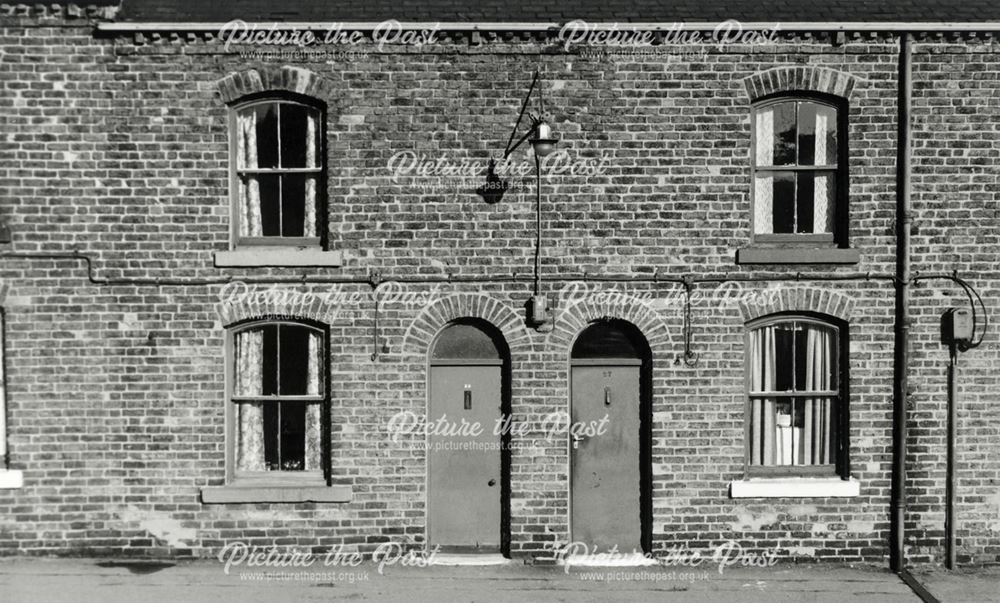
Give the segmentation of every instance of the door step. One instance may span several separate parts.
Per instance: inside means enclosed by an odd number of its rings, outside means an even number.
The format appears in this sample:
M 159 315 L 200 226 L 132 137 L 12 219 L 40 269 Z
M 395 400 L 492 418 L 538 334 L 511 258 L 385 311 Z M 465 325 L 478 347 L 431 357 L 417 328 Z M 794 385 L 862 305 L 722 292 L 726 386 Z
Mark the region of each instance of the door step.
M 592 555 L 573 555 L 566 558 L 560 563 L 563 565 L 573 567 L 628 567 L 655 566 L 659 565 L 658 561 L 640 553 L 634 553 L 632 554 L 626 554 L 604 555 L 600 554 Z
M 488 566 L 505 565 L 515 563 L 513 560 L 504 557 L 500 554 L 443 554 L 439 553 L 433 556 L 432 564 L 443 566 Z

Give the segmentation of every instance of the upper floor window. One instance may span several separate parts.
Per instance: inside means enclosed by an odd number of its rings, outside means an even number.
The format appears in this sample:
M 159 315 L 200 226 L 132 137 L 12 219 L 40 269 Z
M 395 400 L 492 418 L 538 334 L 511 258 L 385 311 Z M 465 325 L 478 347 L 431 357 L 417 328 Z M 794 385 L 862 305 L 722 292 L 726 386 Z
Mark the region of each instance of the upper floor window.
M 804 97 L 783 97 L 762 102 L 753 108 L 753 226 L 754 240 L 758 242 L 793 242 L 846 247 L 846 201 L 847 195 L 845 122 L 846 110 L 838 104 L 822 98 Z
M 325 479 L 323 444 L 323 426 L 326 374 L 325 333 L 314 326 L 290 322 L 266 322 L 252 324 L 235 331 L 232 336 L 234 370 L 231 386 L 234 461 L 233 474 L 236 478 L 263 477 L 280 472 L 292 472 L 299 477 Z
M 233 112 L 234 154 L 233 186 L 235 194 L 237 245 L 268 245 L 321 246 L 322 234 L 324 157 L 322 150 L 323 113 L 318 107 L 295 100 L 271 98 L 253 101 L 237 106 Z
M 846 465 L 846 399 L 842 394 L 841 328 L 831 323 L 804 316 L 780 316 L 755 323 L 748 331 L 747 367 L 748 375 L 747 429 L 747 469 L 750 474 L 784 473 L 803 474 L 835 474 Z

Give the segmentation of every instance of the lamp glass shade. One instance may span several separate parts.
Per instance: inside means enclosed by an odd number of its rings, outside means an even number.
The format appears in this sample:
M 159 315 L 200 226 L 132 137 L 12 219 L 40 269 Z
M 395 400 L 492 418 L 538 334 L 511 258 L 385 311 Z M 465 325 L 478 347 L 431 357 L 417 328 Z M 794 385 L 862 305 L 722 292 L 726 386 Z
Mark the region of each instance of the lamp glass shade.
M 541 122 L 536 125 L 534 138 L 529 140 L 537 156 L 543 157 L 553 152 L 558 141 L 552 134 L 551 128 L 546 122 Z

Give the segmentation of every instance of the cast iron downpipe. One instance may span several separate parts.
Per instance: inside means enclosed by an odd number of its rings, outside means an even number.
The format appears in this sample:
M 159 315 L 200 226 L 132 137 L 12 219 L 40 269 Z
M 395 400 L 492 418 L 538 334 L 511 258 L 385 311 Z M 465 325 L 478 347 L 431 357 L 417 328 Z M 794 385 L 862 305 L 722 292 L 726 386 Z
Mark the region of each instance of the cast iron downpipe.
M 947 569 L 954 570 L 956 566 L 957 554 L 956 542 L 957 522 L 956 512 L 957 494 L 957 465 L 956 448 L 958 416 L 957 411 L 958 349 L 956 343 L 951 343 L 949 347 L 948 382 L 948 393 L 947 400 L 948 410 L 947 433 L 946 497 L 945 520 L 946 543 L 946 550 L 945 563 Z
M 907 416 L 908 390 L 907 378 L 908 368 L 910 259 L 909 254 L 911 219 L 910 203 L 911 191 L 910 165 L 911 161 L 910 118 L 912 99 L 912 77 L 911 34 L 903 33 L 900 37 L 897 116 L 898 130 L 897 152 L 896 265 L 893 402 L 893 464 L 890 506 L 890 568 L 897 573 L 905 571 L 905 537 Z

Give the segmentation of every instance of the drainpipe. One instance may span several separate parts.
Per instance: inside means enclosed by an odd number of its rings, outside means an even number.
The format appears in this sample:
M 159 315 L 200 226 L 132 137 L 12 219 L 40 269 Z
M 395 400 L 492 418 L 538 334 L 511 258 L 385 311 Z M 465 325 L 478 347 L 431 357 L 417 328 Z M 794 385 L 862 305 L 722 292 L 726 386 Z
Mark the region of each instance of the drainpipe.
M 948 386 L 947 464 L 945 525 L 946 529 L 946 569 L 955 570 L 957 557 L 956 538 L 957 459 L 956 454 L 957 424 L 957 381 L 958 377 L 957 356 L 958 352 L 957 345 L 953 343 L 949 347 Z
M 897 116 L 898 130 L 897 164 L 896 251 L 896 274 L 893 403 L 893 464 L 890 509 L 890 568 L 897 573 L 905 571 L 904 546 L 905 542 L 906 472 L 908 369 L 908 347 L 910 322 L 909 307 L 911 199 L 911 161 L 910 118 L 912 98 L 912 75 L 911 34 L 903 33 L 900 37 Z

